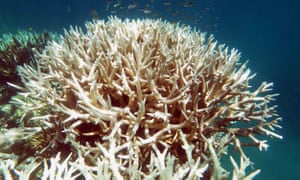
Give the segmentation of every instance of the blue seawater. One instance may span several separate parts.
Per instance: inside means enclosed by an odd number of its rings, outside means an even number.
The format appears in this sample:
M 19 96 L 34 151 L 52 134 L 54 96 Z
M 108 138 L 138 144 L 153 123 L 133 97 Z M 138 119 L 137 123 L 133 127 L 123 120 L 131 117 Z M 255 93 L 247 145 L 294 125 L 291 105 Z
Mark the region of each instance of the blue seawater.
M 256 168 L 262 169 L 261 174 L 255 179 L 284 179 L 288 180 L 300 179 L 299 167 L 300 157 L 299 151 L 300 147 L 300 118 L 299 114 L 300 94 L 300 47 L 300 20 L 300 0 L 254 0 L 250 1 L 236 0 L 197 0 L 192 1 L 182 0 L 146 0 L 142 1 L 134 0 L 123 1 L 111 0 L 57 0 L 47 1 L 29 0 L 23 1 L 17 0 L 1 1 L 0 12 L 0 35 L 4 33 L 13 33 L 19 30 L 40 31 L 47 30 L 62 33 L 64 28 L 68 29 L 70 25 L 82 26 L 86 22 L 94 18 L 107 19 L 111 14 L 123 18 L 159 18 L 167 20 L 173 23 L 180 23 L 189 25 L 209 34 L 213 34 L 219 43 L 224 43 L 230 47 L 239 49 L 243 60 L 249 59 L 249 67 L 257 75 L 251 84 L 256 87 L 260 81 L 274 81 L 274 92 L 281 93 L 276 102 L 279 106 L 278 111 L 284 120 L 280 124 L 284 127 L 279 131 L 284 136 L 283 140 L 269 139 L 270 149 L 266 152 L 259 152 L 255 149 L 249 149 L 248 153 Z

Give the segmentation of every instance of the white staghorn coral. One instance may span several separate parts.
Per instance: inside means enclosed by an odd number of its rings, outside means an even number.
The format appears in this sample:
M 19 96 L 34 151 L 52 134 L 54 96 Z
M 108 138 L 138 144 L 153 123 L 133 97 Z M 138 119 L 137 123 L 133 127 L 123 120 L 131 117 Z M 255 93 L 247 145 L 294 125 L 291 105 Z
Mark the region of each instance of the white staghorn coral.
M 220 160 L 228 151 L 229 146 L 235 147 L 241 154 L 240 168 L 231 156 L 230 160 L 234 166 L 232 179 L 253 178 L 259 171 L 247 175 L 244 171 L 250 165 L 250 161 L 243 151 L 243 146 L 257 146 L 260 150 L 268 148 L 266 142 L 262 135 L 281 138 L 274 130 L 278 125 L 280 118 L 276 113 L 276 106 L 270 105 L 276 94 L 267 94 L 271 89 L 272 83 L 263 82 L 257 90 L 250 91 L 249 81 L 254 77 L 245 64 L 239 64 L 240 55 L 235 49 L 229 51 L 224 45 L 217 45 L 212 36 L 206 39 L 204 34 L 184 26 L 174 25 L 158 20 L 121 20 L 117 18 L 110 18 L 107 22 L 99 21 L 85 24 L 88 32 L 84 33 L 80 28 L 72 28 L 59 43 L 53 42 L 41 53 L 36 52 L 37 67 L 25 66 L 18 69 L 25 87 L 20 89 L 19 98 L 13 102 L 25 111 L 19 128 L 36 130 L 25 142 L 25 154 L 13 168 L 5 164 L 6 160 L 0 165 L 6 168 L 4 174 L 14 171 L 29 172 L 31 177 L 57 178 L 114 179 L 169 179 L 188 179 L 209 178 L 220 179 L 228 177 L 230 171 L 224 168 Z M 24 171 L 24 163 L 35 162 L 39 164 L 34 171 Z

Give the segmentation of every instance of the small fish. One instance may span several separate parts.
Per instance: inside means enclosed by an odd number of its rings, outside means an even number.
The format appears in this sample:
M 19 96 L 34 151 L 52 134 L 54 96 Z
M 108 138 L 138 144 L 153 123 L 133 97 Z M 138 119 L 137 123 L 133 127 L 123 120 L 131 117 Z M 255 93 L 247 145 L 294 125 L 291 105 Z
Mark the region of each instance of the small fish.
M 71 9 L 70 5 L 67 5 L 67 9 L 66 7 L 68 13 L 72 12 L 71 11 Z
M 93 8 L 91 8 L 90 11 L 90 13 L 93 19 L 95 20 L 99 19 L 99 16 L 97 10 Z
M 119 3 L 117 3 L 112 6 L 115 8 L 116 8 L 120 6 L 122 4 Z
M 114 3 L 113 2 L 113 0 L 107 0 L 106 11 L 108 11 L 110 6 L 110 4 Z
M 160 14 L 156 13 L 153 13 L 153 16 L 158 16 Z
M 162 3 L 166 6 L 172 5 L 171 4 L 171 2 L 169 1 L 164 1 L 164 3 Z
M 137 3 L 133 3 L 135 4 L 129 4 L 127 7 L 127 9 L 133 9 L 137 7 Z
M 140 8 L 139 10 L 143 12 L 144 14 L 148 14 L 152 13 L 152 10 L 148 8 Z
M 173 10 L 172 15 L 178 15 L 179 13 L 179 11 L 174 11 Z
M 115 8 L 116 8 L 120 6 L 121 6 L 121 0 L 119 1 L 112 6 Z
M 185 2 L 183 6 L 186 7 L 191 7 L 195 5 L 195 3 L 191 1 L 187 2 Z
M 202 17 L 202 15 L 198 13 L 197 12 L 195 16 L 195 20 L 197 20 L 197 21 L 201 19 Z
M 204 13 L 210 12 L 210 8 L 207 7 L 203 10 L 201 11 Z
M 144 14 L 148 14 L 152 13 L 152 10 L 149 9 L 145 9 L 143 10 Z

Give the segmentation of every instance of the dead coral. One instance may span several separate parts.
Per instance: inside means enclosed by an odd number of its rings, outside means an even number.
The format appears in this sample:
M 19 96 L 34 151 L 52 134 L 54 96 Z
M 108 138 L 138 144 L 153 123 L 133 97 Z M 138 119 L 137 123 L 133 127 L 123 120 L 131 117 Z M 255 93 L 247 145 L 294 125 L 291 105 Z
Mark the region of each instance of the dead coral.
M 108 22 L 101 21 L 86 23 L 87 31 L 85 34 L 80 28 L 70 28 L 61 43 L 53 42 L 45 51 L 36 54 L 37 67 L 26 65 L 18 69 L 25 87 L 21 88 L 23 99 L 15 99 L 15 103 L 24 109 L 24 115 L 30 117 L 24 128 L 41 127 L 33 137 L 44 132 L 50 132 L 50 138 L 40 138 L 42 148 L 37 148 L 35 154 L 54 162 L 53 168 L 58 167 L 56 154 L 61 151 L 57 146 L 61 144 L 70 145 L 69 151 L 72 155 L 63 168 L 71 168 L 70 172 L 86 178 L 102 177 L 100 170 L 109 172 L 107 176 L 119 179 L 136 177 L 143 178 L 159 178 L 172 177 L 194 179 L 201 177 L 221 179 L 227 177 L 230 170 L 225 170 L 220 161 L 231 145 L 240 151 L 241 157 L 240 168 L 231 157 L 234 167 L 233 174 L 237 179 L 248 176 L 241 173 L 251 163 L 243 151 L 245 145 L 255 146 L 262 150 L 267 149 L 265 136 L 281 138 L 274 130 L 281 127 L 277 124 L 280 118 L 276 113 L 276 107 L 271 102 L 277 94 L 270 94 L 272 83 L 263 82 L 254 92 L 250 90 L 249 82 L 253 77 L 245 63 L 239 63 L 240 56 L 236 49 L 230 50 L 223 45 L 218 45 L 211 36 L 207 39 L 204 34 L 193 30 L 186 26 L 174 25 L 158 20 L 121 20 L 117 18 L 110 18 Z M 45 174 L 48 170 L 48 162 L 39 167 Z M 254 177 L 260 171 L 254 171 L 248 178 Z M 50 152 L 45 156 L 43 152 Z

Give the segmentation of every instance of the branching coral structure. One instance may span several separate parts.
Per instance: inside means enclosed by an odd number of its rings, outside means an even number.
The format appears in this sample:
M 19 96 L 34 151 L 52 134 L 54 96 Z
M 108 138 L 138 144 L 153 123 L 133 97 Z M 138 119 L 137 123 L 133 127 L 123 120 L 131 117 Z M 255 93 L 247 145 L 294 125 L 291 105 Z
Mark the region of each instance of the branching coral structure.
M 274 130 L 281 127 L 278 123 L 280 119 L 272 102 L 277 95 L 271 93 L 272 83 L 263 82 L 258 88 L 251 88 L 249 82 L 255 75 L 251 74 L 245 63 L 239 63 L 240 55 L 236 49 L 229 50 L 225 45 L 218 45 L 211 35 L 207 38 L 205 34 L 186 26 L 176 25 L 159 20 L 142 19 L 132 20 L 122 20 L 112 16 L 108 21 L 94 21 L 86 24 L 86 32 L 76 27 L 66 31 L 61 43 L 53 42 L 42 52 L 35 53 L 37 67 L 26 65 L 17 69 L 25 87 L 12 86 L 20 89 L 19 97 L 12 102 L 22 108 L 24 113 L 18 128 L 2 130 L 0 140 L 2 147 L 1 160 L 2 176 L 12 177 L 16 176 L 31 177 L 81 179 L 200 179 L 224 179 L 230 177 L 234 179 L 250 179 L 258 174 L 259 170 L 245 171 L 251 162 L 243 150 L 246 146 L 254 146 L 262 150 L 267 149 L 266 137 L 283 138 Z M 230 156 L 229 147 L 235 148 L 240 154 L 240 165 Z M 226 169 L 221 162 L 222 157 L 233 163 L 233 169 Z M 23 154 L 15 152 L 11 146 L 24 146 Z M 11 134 L 9 142 L 3 139 Z
M 16 94 L 15 89 L 5 83 L 10 82 L 16 84 L 21 85 L 20 78 L 18 77 L 16 67 L 24 64 L 33 63 L 33 53 L 32 49 L 35 49 L 37 51 L 42 51 L 46 45 L 48 41 L 54 39 L 58 40 L 54 34 L 49 32 L 40 33 L 23 31 L 18 31 L 18 34 L 3 34 L 0 40 L 0 100 L 0 104 L 4 104 L 9 101 L 10 97 Z
M 44 49 L 48 41 L 53 40 L 59 40 L 58 36 L 51 32 L 45 32 L 41 33 L 24 31 L 19 31 L 15 34 L 3 34 L 0 38 L 0 128 L 13 128 L 18 126 L 16 122 L 23 113 L 18 113 L 19 108 L 9 102 L 13 96 L 17 95 L 17 90 L 8 84 L 8 82 L 19 86 L 23 86 L 23 85 L 17 71 L 17 66 L 21 66 L 25 64 L 30 64 L 34 67 L 34 59 L 33 50 L 40 52 Z

